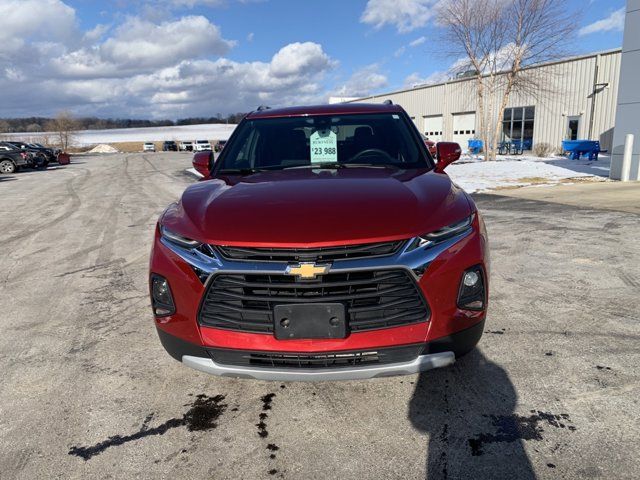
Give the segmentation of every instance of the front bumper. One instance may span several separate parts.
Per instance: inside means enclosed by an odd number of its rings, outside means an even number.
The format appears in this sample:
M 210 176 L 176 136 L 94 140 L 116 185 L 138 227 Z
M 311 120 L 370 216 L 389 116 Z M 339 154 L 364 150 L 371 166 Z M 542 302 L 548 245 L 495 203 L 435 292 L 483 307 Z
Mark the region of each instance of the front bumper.
M 206 348 L 188 342 L 168 334 L 161 329 L 157 330 L 162 344 L 171 356 L 191 368 L 210 374 L 220 376 L 275 381 L 317 381 L 360 380 L 374 378 L 414 374 L 436 368 L 448 366 L 455 362 L 456 357 L 460 357 L 472 350 L 478 342 L 483 332 L 485 321 L 483 320 L 472 327 L 445 337 L 440 338 L 425 344 L 421 354 L 411 360 L 403 362 L 357 367 L 317 368 L 285 368 L 281 367 L 271 368 L 231 365 L 216 363 L 209 355 Z

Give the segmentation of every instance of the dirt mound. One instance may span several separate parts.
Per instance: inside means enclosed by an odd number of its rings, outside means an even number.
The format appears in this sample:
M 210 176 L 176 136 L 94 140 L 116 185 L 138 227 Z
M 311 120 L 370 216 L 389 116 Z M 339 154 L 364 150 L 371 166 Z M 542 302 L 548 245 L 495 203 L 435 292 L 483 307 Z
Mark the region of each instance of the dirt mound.
M 119 151 L 115 148 L 107 144 L 99 144 L 89 151 L 88 153 L 119 153 Z

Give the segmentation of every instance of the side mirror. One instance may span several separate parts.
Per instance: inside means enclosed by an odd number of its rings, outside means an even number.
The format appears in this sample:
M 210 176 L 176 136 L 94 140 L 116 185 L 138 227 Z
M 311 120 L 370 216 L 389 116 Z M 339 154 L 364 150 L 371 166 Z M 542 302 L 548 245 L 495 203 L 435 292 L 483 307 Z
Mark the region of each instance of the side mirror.
M 212 155 L 210 151 L 202 151 L 204 152 L 199 152 L 194 155 L 192 163 L 195 170 L 202 174 L 204 178 L 208 178 L 210 176 L 212 168 Z
M 435 171 L 439 172 L 443 172 L 446 167 L 450 164 L 459 159 L 461 155 L 461 148 L 459 144 L 454 142 L 438 142 L 436 145 L 437 157 L 437 161 Z

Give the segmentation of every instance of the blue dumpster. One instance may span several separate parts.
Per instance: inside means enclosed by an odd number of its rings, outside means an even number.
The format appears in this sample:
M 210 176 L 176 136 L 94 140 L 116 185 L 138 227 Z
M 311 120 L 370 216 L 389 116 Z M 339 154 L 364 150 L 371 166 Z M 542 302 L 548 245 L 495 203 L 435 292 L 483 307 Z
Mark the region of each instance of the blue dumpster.
M 478 139 L 471 139 L 469 140 L 468 141 L 468 148 L 471 154 L 476 154 L 480 153 L 483 149 L 483 141 Z
M 563 151 L 570 154 L 570 159 L 577 160 L 584 155 L 588 155 L 589 160 L 598 160 L 598 154 L 605 151 L 600 150 L 600 146 L 599 141 L 585 140 L 566 140 L 562 142 L 562 147 Z

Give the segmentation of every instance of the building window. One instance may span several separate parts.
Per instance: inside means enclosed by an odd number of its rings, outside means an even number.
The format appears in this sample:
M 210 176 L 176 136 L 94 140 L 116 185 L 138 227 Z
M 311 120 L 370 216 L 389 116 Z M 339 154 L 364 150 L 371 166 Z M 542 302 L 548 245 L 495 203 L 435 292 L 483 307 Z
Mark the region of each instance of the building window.
M 522 107 L 506 108 L 504 112 L 502 134 L 502 141 L 509 142 L 522 142 L 524 150 L 528 150 L 532 148 L 534 127 L 535 107 L 531 106 L 529 107 Z

